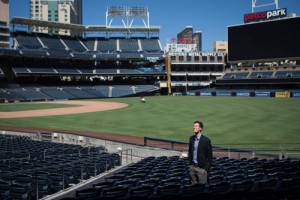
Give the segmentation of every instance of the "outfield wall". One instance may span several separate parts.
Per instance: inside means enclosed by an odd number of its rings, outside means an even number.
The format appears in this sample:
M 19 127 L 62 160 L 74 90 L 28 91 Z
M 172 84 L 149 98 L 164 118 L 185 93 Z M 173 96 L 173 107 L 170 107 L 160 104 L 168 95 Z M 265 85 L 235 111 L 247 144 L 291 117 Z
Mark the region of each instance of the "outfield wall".
M 240 91 L 230 90 L 217 90 L 213 91 L 200 91 L 183 93 L 179 94 L 180 93 L 174 93 L 173 96 L 183 96 L 181 95 L 190 96 L 218 96 L 227 97 L 225 96 L 232 97 L 266 97 L 285 98 L 300 98 L 300 90 L 299 92 L 283 91 L 250 91 L 244 90 Z

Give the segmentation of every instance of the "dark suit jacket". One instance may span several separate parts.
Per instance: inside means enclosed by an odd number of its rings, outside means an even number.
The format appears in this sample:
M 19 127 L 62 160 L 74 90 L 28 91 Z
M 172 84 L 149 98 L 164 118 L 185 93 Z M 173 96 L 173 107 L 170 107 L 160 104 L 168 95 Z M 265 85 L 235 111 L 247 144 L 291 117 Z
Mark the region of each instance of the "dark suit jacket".
M 202 134 L 198 145 L 197 156 L 197 161 L 200 167 L 201 167 L 207 171 L 208 173 L 210 170 L 210 169 L 212 161 L 212 148 L 210 139 Z M 194 135 L 190 137 L 189 144 L 188 156 L 189 164 L 192 164 L 193 156 L 194 145 L 194 141 L 195 135 Z

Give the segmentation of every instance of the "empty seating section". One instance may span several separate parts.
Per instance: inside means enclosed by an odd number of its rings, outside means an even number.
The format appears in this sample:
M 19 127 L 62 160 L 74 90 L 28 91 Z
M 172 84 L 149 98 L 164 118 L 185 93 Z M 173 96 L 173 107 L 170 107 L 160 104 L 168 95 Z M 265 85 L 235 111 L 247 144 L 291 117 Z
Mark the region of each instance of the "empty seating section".
M 116 53 L 100 53 L 102 52 L 98 53 L 97 51 L 96 55 L 96 59 L 117 59 L 118 58 L 118 54 Z
M 146 39 L 148 38 L 132 39 L 121 38 L 117 39 L 95 38 L 86 38 L 86 39 L 68 36 L 63 36 L 51 35 L 40 33 L 35 33 L 17 32 L 13 34 L 18 43 L 20 49 L 41 49 L 45 48 L 50 49 L 61 49 L 66 50 L 68 49 L 75 52 L 98 51 L 102 52 L 122 51 L 137 51 L 158 52 L 162 51 L 159 43 L 159 39 Z M 97 40 L 97 45 L 95 50 L 95 44 Z M 119 49 L 116 47 L 119 46 Z
M 52 36 L 45 34 L 38 34 L 39 39 L 41 40 L 46 47 L 50 57 L 63 58 L 70 58 L 72 57 L 70 53 L 70 51 L 68 51 L 68 47 L 64 45 L 61 39 L 56 35 Z
M 10 92 L 6 90 L 0 90 L 0 99 L 5 99 L 9 101 L 19 100 L 19 97 L 15 96 Z
M 124 52 L 129 51 L 134 51 L 136 52 L 140 50 L 139 48 L 138 41 L 137 39 L 121 39 L 119 40 L 120 50 Z
M 77 71 L 78 69 L 79 73 L 84 74 L 94 74 L 94 70 L 90 68 L 78 67 L 77 66 Z
M 104 147 L 85 147 L 78 145 L 37 141 L 32 140 L 28 137 L 11 135 L 0 135 L 0 199 L 38 199 L 57 192 L 78 183 L 83 180 L 101 174 L 108 170 L 120 165 L 120 155 L 106 152 Z
M 80 53 L 76 52 L 72 52 L 73 57 L 79 59 L 85 59 L 89 60 L 93 58 L 94 56 L 94 54 L 90 52 L 85 52 L 87 53 L 84 52 Z
M 48 66 L 44 66 L 36 67 L 33 66 L 29 68 L 28 66 L 28 71 L 30 71 L 30 73 L 37 73 L 48 74 L 52 74 L 57 73 L 52 67 Z
M 45 99 L 71 99 L 86 98 L 119 97 L 133 95 L 139 95 L 139 93 L 148 92 L 148 89 L 133 88 L 129 89 L 132 85 L 128 81 L 128 85 L 123 87 L 115 86 L 109 88 L 108 85 L 101 87 L 86 86 L 82 91 L 80 84 L 76 89 L 64 90 L 63 86 L 43 88 L 44 84 L 48 85 L 46 79 L 61 76 L 64 80 L 73 78 L 77 80 L 81 77 L 87 79 L 92 79 L 103 76 L 106 82 L 111 75 L 140 75 L 146 73 L 165 73 L 165 71 L 153 69 L 153 64 L 151 59 L 163 59 L 163 52 L 158 38 L 109 38 L 99 37 L 85 38 L 69 36 L 63 36 L 40 33 L 31 33 L 18 31 L 14 33 L 14 37 L 17 42 L 17 49 L 11 51 L 11 55 L 20 55 L 20 59 L 13 64 L 12 69 L 13 75 L 21 79 L 30 76 L 40 77 L 36 80 L 41 82 L 41 86 L 11 91 L 11 88 L 1 92 L 1 95 L 6 97 L 6 99 L 25 101 L 33 101 L 42 97 Z M 140 67 L 132 63 L 130 59 L 139 60 L 150 60 L 148 68 L 152 70 L 145 69 L 144 71 L 137 69 Z M 106 60 L 126 60 L 126 62 L 115 63 L 109 62 L 106 67 Z M 0 70 L 0 78 L 5 77 L 10 72 Z M 5 49 L 0 49 L 0 54 L 6 55 L 10 53 L 5 53 Z M 151 86 L 151 91 L 157 90 L 158 88 Z M 62 83 L 62 85 L 69 85 L 69 83 Z M 147 83 L 148 81 L 138 82 L 140 83 Z M 41 77 L 45 74 L 45 79 Z M 32 98 L 28 97 L 33 94 Z
M 72 67 L 55 67 L 55 71 L 57 71 L 57 73 L 62 74 L 80 74 L 80 72 L 76 69 Z
M 133 90 L 132 87 L 127 85 L 128 86 L 124 86 L 121 85 L 117 86 L 113 86 L 112 91 L 112 97 L 115 97 L 128 96 L 133 94 Z
M 220 78 L 225 79 L 255 79 L 260 78 L 264 79 L 283 78 L 300 78 L 300 71 L 298 70 L 291 70 L 283 71 L 279 70 L 277 71 L 261 71 L 243 72 L 227 72 Z
M 16 50 L 7 53 L 2 50 L 0 53 L 11 55 L 15 55 L 20 54 L 24 56 L 37 57 L 69 58 L 86 59 L 140 59 L 144 57 L 156 57 L 159 59 L 163 59 L 163 52 L 158 39 L 134 38 L 126 39 L 128 38 L 83 38 L 67 36 L 62 36 L 39 33 L 16 32 L 14 36 L 18 42 L 18 48 L 20 52 Z
M 105 96 L 105 97 L 109 97 L 109 86 L 95 86 L 95 89 Z
M 136 93 L 149 92 L 158 90 L 159 88 L 155 86 L 151 85 L 136 85 L 135 87 L 135 91 Z
M 70 49 L 77 52 L 84 52 L 88 50 L 82 45 L 84 44 L 78 39 L 80 38 L 75 38 L 67 36 L 60 36 L 60 37 L 67 46 Z
M 42 86 L 28 87 L 5 88 L 0 90 L 0 98 L 8 100 L 29 101 L 45 100 L 66 99 L 83 99 L 100 98 L 117 97 L 121 97 L 133 95 L 138 95 L 141 93 L 150 92 L 158 90 L 158 88 L 152 85 L 140 85 L 136 86 L 126 85 L 116 85 L 110 86 L 106 85 L 104 86 L 76 86 L 78 87 L 72 86 L 66 86 L 56 87 L 52 86 L 46 87 Z
M 141 53 L 137 52 L 121 52 L 123 53 L 119 54 L 119 58 L 124 59 L 137 59 L 141 58 Z
M 300 71 L 277 71 L 274 76 L 278 78 L 282 78 L 293 77 L 300 78 Z
M 291 73 L 291 77 L 295 77 L 299 78 L 300 76 L 300 71 L 292 71 Z
M 293 199 L 298 198 L 300 179 L 300 160 L 282 159 L 268 159 L 248 158 L 235 159 L 224 157 L 213 158 L 211 170 L 208 176 L 208 183 L 191 185 L 189 177 L 189 166 L 187 158 L 182 158 L 178 156 L 161 156 L 155 157 L 149 156 L 103 176 L 84 189 L 76 189 L 73 199 L 115 199 L 121 197 L 125 199 L 159 199 L 168 197 L 179 199 L 193 198 L 224 199 L 255 199 L 264 199 L 272 195 L 272 199 Z M 1 134 L 0 139 L 0 191 L 1 199 L 36 199 L 37 195 L 41 198 L 64 189 L 85 179 L 99 175 L 121 164 L 120 155 L 106 152 L 104 147 L 87 147 L 64 143 L 54 143 L 46 141 L 35 141 L 26 136 L 6 135 Z
M 250 78 L 271 78 L 273 74 L 273 72 L 252 72 L 249 77 Z
M 85 92 L 90 94 L 96 97 L 100 98 L 107 97 L 106 95 L 105 97 L 105 93 L 104 95 L 100 90 L 95 88 L 95 87 L 82 86 L 81 89 L 82 91 L 86 91 Z
M 40 88 L 41 93 L 42 92 L 53 99 L 76 99 L 76 96 L 73 95 L 68 93 L 61 88 L 47 87 L 42 87 L 44 88 Z
M 100 96 L 98 96 L 93 94 L 81 89 L 82 88 L 76 87 L 64 87 L 63 90 L 72 95 L 78 98 L 96 98 Z
M 157 39 L 141 39 L 140 42 L 141 40 L 142 51 L 162 51 L 161 47 L 160 49 L 159 40 Z
M 70 58 L 72 57 L 70 53 L 71 52 L 61 49 L 48 49 L 47 52 L 48 52 L 50 57 L 61 58 Z
M 66 46 L 61 42 L 60 38 L 56 35 L 51 36 L 47 34 L 42 34 L 40 33 L 36 35 L 39 37 L 39 38 L 48 49 L 55 49 L 66 50 Z
M 82 40 L 87 48 L 88 48 L 89 51 L 94 51 L 95 49 L 95 41 L 98 39 L 96 38 L 89 38 Z
M 4 48 L 0 49 L 0 55 L 15 56 L 20 54 L 19 50 L 13 49 L 2 49 Z
M 115 39 L 98 39 L 97 47 L 97 51 L 104 52 L 112 52 L 117 51 L 117 40 Z
M 12 67 L 13 72 L 16 74 L 28 74 L 32 73 L 43 74 L 53 74 L 58 73 L 50 65 L 45 62 L 44 63 L 40 62 L 36 63 L 28 64 L 25 65 L 27 66 L 20 66 Z
M 23 66 L 14 66 L 16 67 L 12 67 L 12 69 L 15 74 L 22 73 L 30 73 L 29 69 L 27 67 Z
M 213 158 L 213 162 L 211 171 L 208 175 L 208 184 L 197 184 L 191 185 L 189 178 L 189 168 L 187 159 L 176 156 L 161 156 L 159 157 L 147 157 L 136 163 L 133 163 L 112 174 L 106 176 L 95 183 L 89 188 L 77 190 L 74 199 L 84 199 L 92 196 L 101 199 L 123 197 L 120 199 L 162 199 L 168 197 L 171 199 L 222 199 L 226 197 L 226 199 L 249 199 L 264 199 L 265 195 L 271 195 L 276 199 L 284 199 L 288 197 L 292 199 L 298 196 L 298 192 L 300 180 L 300 162 L 287 159 L 280 160 L 276 159 L 267 160 L 254 158 L 252 159 L 231 159 L 227 157 L 219 158 Z
M 14 36 L 18 43 L 19 47 L 20 48 L 35 49 L 39 49 L 43 48 L 42 44 L 39 41 L 34 33 L 33 34 L 29 34 L 24 32 L 16 32 Z
M 159 59 L 163 58 L 163 56 L 164 56 L 162 51 L 158 51 L 160 52 L 144 52 L 144 54 L 143 54 L 145 58 L 150 57 L 155 57 Z
M 35 90 L 31 88 L 27 89 L 23 88 L 24 89 L 12 90 L 10 92 L 11 94 L 19 98 L 18 99 L 18 100 L 29 101 L 46 100 L 52 99 L 48 96 L 37 90 Z
M 96 69 L 95 72 L 97 74 L 116 74 L 117 73 L 117 69 L 109 68 L 105 68 L 107 69 Z
M 242 79 L 247 78 L 247 77 L 249 74 L 249 72 L 233 73 L 227 73 L 229 72 L 225 73 L 222 77 L 222 79 Z
M 140 70 L 132 69 L 120 69 L 120 73 L 123 74 L 140 74 L 143 72 L 138 71 Z
M 21 52 L 21 54 L 25 56 L 38 57 L 44 57 L 48 56 L 47 52 L 45 51 L 47 50 L 41 49 L 42 50 L 38 49 L 39 50 L 31 49 L 22 49 Z

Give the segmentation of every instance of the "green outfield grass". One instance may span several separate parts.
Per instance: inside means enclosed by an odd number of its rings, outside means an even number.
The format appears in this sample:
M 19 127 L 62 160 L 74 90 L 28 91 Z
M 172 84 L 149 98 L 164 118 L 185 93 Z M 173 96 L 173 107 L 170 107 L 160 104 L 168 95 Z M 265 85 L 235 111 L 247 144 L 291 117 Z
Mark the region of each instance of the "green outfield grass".
M 146 97 L 146 103 L 141 103 L 138 98 L 105 99 L 100 101 L 111 101 L 128 103 L 129 107 L 117 110 L 73 115 L 9 119 L 0 119 L 0 126 L 16 126 L 46 128 L 57 130 L 76 130 L 103 133 L 115 133 L 138 136 L 142 136 L 186 142 L 192 133 L 192 129 L 193 121 L 198 120 L 203 121 L 204 125 L 203 133 L 211 138 L 213 144 L 217 145 L 222 144 L 251 144 L 266 143 L 273 144 L 300 143 L 300 99 L 266 98 L 220 97 L 176 96 L 156 96 L 154 97 Z M 42 106 L 38 102 L 36 106 Z M 35 105 L 30 102 L 30 106 Z

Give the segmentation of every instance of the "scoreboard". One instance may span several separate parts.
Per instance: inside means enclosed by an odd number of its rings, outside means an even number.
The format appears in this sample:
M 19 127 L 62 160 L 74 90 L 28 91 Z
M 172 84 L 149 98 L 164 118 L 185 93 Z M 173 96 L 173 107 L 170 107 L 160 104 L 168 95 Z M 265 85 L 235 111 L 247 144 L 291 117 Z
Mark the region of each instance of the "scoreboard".
M 257 22 L 240 25 L 232 26 L 228 26 L 228 62 L 258 61 L 274 61 L 284 59 L 300 59 L 300 17 L 289 17 L 291 18 L 286 18 L 266 21 L 262 22 Z

